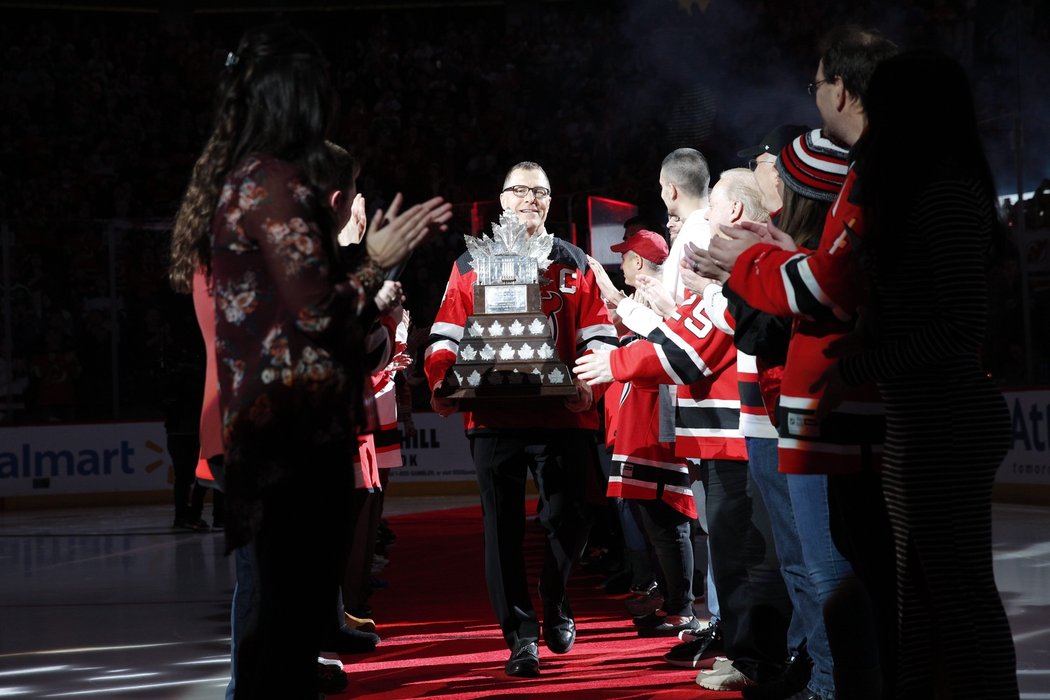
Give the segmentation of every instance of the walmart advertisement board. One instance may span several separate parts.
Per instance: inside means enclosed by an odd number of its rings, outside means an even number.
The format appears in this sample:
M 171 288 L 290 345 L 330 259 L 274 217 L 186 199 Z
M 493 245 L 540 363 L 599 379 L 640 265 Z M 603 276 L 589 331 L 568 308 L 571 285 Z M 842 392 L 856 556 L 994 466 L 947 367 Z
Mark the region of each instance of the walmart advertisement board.
M 166 440 L 163 424 L 157 422 L 81 425 L 39 426 L 0 429 L 0 497 L 41 496 L 53 494 L 100 493 L 124 491 L 155 491 L 169 488 L 168 476 L 171 460 L 165 448 Z
M 171 489 L 171 459 L 165 448 L 166 438 L 163 424 L 158 422 L 65 425 L 0 428 L 0 498 L 80 494 L 101 494 L 123 492 L 157 492 Z M 403 466 L 393 470 L 392 477 L 395 481 L 416 482 L 474 481 L 474 469 L 460 414 L 444 419 L 435 414 L 419 413 L 414 418 L 418 433 L 402 443 Z
M 170 489 L 171 459 L 164 447 L 166 440 L 163 424 L 159 422 L 0 428 L 0 498 L 7 497 L 159 491 Z M 1050 493 L 1050 389 L 1006 391 L 1005 396 L 1011 413 L 1012 445 L 997 473 L 996 484 L 1037 493 Z M 413 416 L 418 433 L 402 442 L 403 465 L 390 473 L 395 482 L 423 482 L 474 481 L 474 469 L 460 414 L 444 418 L 431 413 L 417 413 Z

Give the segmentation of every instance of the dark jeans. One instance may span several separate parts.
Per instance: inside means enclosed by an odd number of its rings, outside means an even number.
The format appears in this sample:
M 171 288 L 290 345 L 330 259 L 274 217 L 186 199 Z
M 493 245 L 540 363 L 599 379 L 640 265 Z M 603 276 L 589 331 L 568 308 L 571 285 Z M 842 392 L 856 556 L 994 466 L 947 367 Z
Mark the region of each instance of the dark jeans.
M 790 601 L 780 572 L 768 516 L 761 498 L 752 493 L 748 465 L 745 461 L 704 460 L 702 473 L 705 489 L 712 566 L 718 594 L 726 655 L 734 661 L 734 665 L 754 680 L 765 681 L 778 670 L 786 654 L 786 632 L 791 613 Z
M 237 638 L 235 696 L 238 700 L 276 697 L 315 700 L 317 696 L 316 661 L 322 637 L 333 628 L 333 603 L 345 552 L 347 522 L 342 508 L 354 487 L 350 464 L 354 450 L 342 443 L 300 450 L 303 468 L 293 476 L 263 490 L 261 527 L 252 542 L 256 608 Z
M 525 481 L 529 470 L 533 471 L 540 500 L 539 518 L 547 533 L 540 587 L 545 604 L 556 605 L 565 602 L 565 588 L 573 565 L 579 558 L 587 542 L 591 516 L 586 497 L 589 470 L 596 469 L 594 439 L 588 431 L 507 431 L 480 432 L 471 436 L 470 441 L 480 491 L 485 539 L 485 568 L 490 600 L 508 646 L 513 647 L 519 639 L 539 640 L 539 624 L 529 592 L 523 550 L 526 519 L 525 504 Z
M 693 570 L 693 545 L 691 537 L 690 519 L 661 500 L 640 500 L 634 502 L 639 505 L 644 525 L 663 575 L 666 591 L 663 609 L 668 615 L 692 617 L 694 596 L 692 588 Z

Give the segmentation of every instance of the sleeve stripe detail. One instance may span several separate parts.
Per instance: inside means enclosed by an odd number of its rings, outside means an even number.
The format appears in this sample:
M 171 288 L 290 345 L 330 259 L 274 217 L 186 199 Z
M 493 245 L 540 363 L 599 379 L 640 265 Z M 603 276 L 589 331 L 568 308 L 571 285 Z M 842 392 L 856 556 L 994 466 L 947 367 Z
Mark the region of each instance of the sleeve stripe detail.
M 782 435 L 778 440 L 778 445 L 781 450 L 799 450 L 805 452 L 816 452 L 839 455 L 855 455 L 860 456 L 862 453 L 861 446 L 853 444 L 837 444 L 829 442 L 816 440 L 799 440 L 785 437 Z
M 667 357 L 663 347 L 661 344 L 654 344 L 654 349 L 664 371 L 676 384 L 681 385 L 686 383 L 679 375 L 672 366 Z
M 740 406 L 740 401 L 733 399 L 703 399 L 699 400 L 683 397 L 678 397 L 678 406 L 683 407 L 714 408 L 719 408 L 738 409 Z
M 737 427 L 725 428 L 692 428 L 678 427 L 676 430 L 676 435 L 686 437 L 713 438 L 731 438 L 738 439 L 742 437 Z
M 811 315 L 817 316 L 819 312 L 829 310 L 840 320 L 845 321 L 849 320 L 853 317 L 839 306 L 826 294 L 813 274 L 808 263 L 808 257 L 801 259 L 797 264 L 797 271 L 800 279 L 814 301 L 822 306 Z
M 628 462 L 634 465 L 639 465 L 682 473 L 688 473 L 688 466 L 680 463 L 671 463 L 646 459 L 635 456 L 620 454 L 615 454 L 611 457 L 613 461 L 623 463 Z
M 445 322 L 434 322 L 431 326 L 431 332 L 432 336 L 442 336 L 458 343 L 462 339 L 464 332 L 464 326 Z
M 613 337 L 597 337 L 585 343 L 583 350 L 586 351 L 597 351 L 607 349 L 615 349 L 617 346 L 617 340 Z
M 454 355 L 458 355 L 458 344 L 452 341 L 439 339 L 432 342 L 427 348 L 425 352 L 424 359 L 430 358 L 433 354 L 442 350 L 448 351 Z
M 710 376 L 712 372 L 700 356 L 685 339 L 670 330 L 666 323 L 662 323 L 654 332 L 653 341 L 658 348 L 663 348 L 667 350 L 666 358 L 668 362 L 673 362 L 678 368 L 674 374 L 684 380 L 676 383 L 683 384 L 691 383 L 701 378 Z M 666 338 L 671 343 L 663 343 L 661 338 Z
M 583 327 L 578 331 L 578 337 L 585 341 L 589 341 L 601 336 L 615 338 L 617 337 L 615 327 L 610 324 L 596 324 Z
M 779 401 L 779 405 L 783 408 L 788 409 L 815 410 L 818 404 L 818 399 L 811 397 L 799 397 L 782 394 Z

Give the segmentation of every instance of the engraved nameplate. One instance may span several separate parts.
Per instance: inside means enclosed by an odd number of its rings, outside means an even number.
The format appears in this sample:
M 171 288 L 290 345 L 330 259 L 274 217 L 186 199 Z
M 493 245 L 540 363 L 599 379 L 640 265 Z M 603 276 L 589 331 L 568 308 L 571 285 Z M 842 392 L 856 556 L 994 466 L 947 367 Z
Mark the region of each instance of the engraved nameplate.
M 527 311 L 527 286 L 522 284 L 513 285 L 485 285 L 484 290 L 484 313 L 523 313 Z

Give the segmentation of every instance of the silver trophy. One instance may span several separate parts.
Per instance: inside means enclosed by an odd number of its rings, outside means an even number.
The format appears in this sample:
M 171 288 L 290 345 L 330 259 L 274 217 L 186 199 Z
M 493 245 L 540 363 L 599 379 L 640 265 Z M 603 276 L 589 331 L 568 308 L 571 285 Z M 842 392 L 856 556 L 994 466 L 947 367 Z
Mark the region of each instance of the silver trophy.
M 467 248 L 472 257 L 471 265 L 477 274 L 474 290 L 474 312 L 467 319 L 456 362 L 448 372 L 444 383 L 452 398 L 467 399 L 560 396 L 574 395 L 576 390 L 571 373 L 558 356 L 550 322 L 543 312 L 540 295 L 541 273 L 549 267 L 554 237 L 545 231 L 528 238 L 526 228 L 513 211 L 503 211 L 498 224 L 492 224 L 493 236 L 465 236 Z

